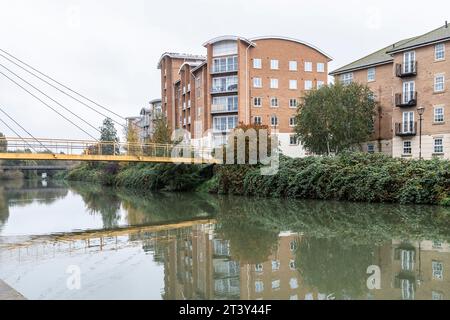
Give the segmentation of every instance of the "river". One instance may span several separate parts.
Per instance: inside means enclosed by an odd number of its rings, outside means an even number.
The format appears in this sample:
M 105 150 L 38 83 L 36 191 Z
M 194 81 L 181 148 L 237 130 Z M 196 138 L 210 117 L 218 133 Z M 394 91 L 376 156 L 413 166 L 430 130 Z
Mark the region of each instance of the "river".
M 450 209 L 439 207 L 269 199 L 172 193 L 143 194 L 124 190 L 115 190 L 89 184 L 33 181 L 0 182 L 0 279 L 28 299 L 248 299 L 326 300 L 341 299 L 435 300 L 450 299 Z

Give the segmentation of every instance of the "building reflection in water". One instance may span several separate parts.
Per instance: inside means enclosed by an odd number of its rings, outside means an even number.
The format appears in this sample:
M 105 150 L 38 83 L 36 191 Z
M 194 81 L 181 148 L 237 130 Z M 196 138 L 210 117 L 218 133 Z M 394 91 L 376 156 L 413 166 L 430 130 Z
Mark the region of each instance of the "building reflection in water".
M 254 264 L 238 262 L 232 259 L 229 240 L 216 238 L 213 225 L 196 225 L 189 232 L 185 232 L 182 238 L 174 239 L 165 244 L 162 251 L 165 270 L 165 286 L 164 299 L 232 299 L 255 300 L 276 299 L 293 300 L 368 299 L 411 300 L 441 300 L 450 298 L 450 281 L 444 276 L 444 271 L 450 267 L 450 244 L 427 241 L 412 243 L 397 241 L 373 248 L 371 263 L 381 268 L 381 290 L 371 290 L 365 287 L 367 278 L 371 275 L 365 273 L 370 264 L 357 266 L 365 278 L 348 279 L 339 284 L 348 295 L 340 296 L 336 292 L 320 291 L 320 282 L 317 286 L 304 280 L 296 262 L 302 259 L 302 252 L 299 252 L 299 244 L 307 238 L 294 233 L 280 233 L 277 245 L 266 261 Z M 357 285 L 362 288 L 362 292 L 355 296 L 351 295 L 352 290 L 348 288 Z M 323 268 L 333 268 L 330 264 Z M 349 266 L 353 261 L 347 261 Z M 358 283 L 348 283 L 353 281 Z
M 79 192 L 89 214 L 101 214 L 103 229 L 97 231 L 52 235 L 16 243 L 10 249 L 8 237 L 0 237 L 0 268 L 19 283 L 26 268 L 19 268 L 27 264 L 33 268 L 37 261 L 51 270 L 55 261 L 78 255 L 80 264 L 92 259 L 102 274 L 130 273 L 136 270 L 134 265 L 108 265 L 105 259 L 113 257 L 114 253 L 131 254 L 131 248 L 138 262 L 154 260 L 162 274 L 149 274 L 147 266 L 138 273 L 139 279 L 164 278 L 161 298 L 169 300 L 178 299 L 242 299 L 247 300 L 270 299 L 313 300 L 344 299 L 435 300 L 450 299 L 450 281 L 447 273 L 450 267 L 450 247 L 448 241 L 448 213 L 434 207 L 389 207 L 327 202 L 286 202 L 235 198 L 217 199 L 204 199 L 187 195 L 160 195 L 144 198 L 102 190 L 85 188 Z M 68 190 L 50 185 L 46 188 L 29 185 L 20 188 L 4 186 L 0 193 L 0 230 L 10 219 L 10 208 L 25 207 L 38 200 L 40 204 L 49 204 L 67 196 Z M 367 286 L 368 266 L 380 266 L 381 290 L 370 290 Z M 442 242 L 428 240 L 412 241 L 389 240 L 392 238 L 444 238 Z M 300 233 L 278 231 L 289 228 L 304 232 Z M 99 280 L 94 276 L 85 280 L 95 283 Z M 148 294 L 146 286 L 140 294 L 145 298 Z M 43 285 L 53 289 L 54 283 L 50 281 Z M 169 222 L 176 224 L 175 228 L 167 228 Z M 91 291 L 95 298 L 100 293 Z M 127 221 L 122 227 L 118 221 Z M 120 288 L 123 283 L 113 284 Z M 53 281 L 52 274 L 46 276 Z M 111 280 L 105 276 L 104 282 Z

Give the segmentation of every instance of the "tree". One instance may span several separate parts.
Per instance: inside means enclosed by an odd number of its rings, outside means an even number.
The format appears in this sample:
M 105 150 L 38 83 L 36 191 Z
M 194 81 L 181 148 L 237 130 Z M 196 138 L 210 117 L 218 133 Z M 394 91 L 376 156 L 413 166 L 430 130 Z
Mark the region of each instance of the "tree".
M 8 143 L 6 139 L 6 138 L 3 133 L 0 133 L 0 152 L 6 152 L 7 150 Z
M 101 155 L 115 155 L 119 154 L 119 148 L 117 144 L 119 141 L 115 127 L 113 122 L 110 118 L 106 118 L 103 122 L 103 124 L 100 128 L 101 135 L 100 138 L 100 142 L 102 142 L 101 151 Z M 116 144 L 116 146 L 113 145 Z
M 346 243 L 344 239 L 340 238 L 325 239 L 323 238 L 304 237 L 301 242 L 296 254 L 295 262 L 305 284 L 314 288 L 320 292 L 334 295 L 335 299 L 341 300 L 349 298 L 355 299 L 363 297 L 367 291 L 366 281 L 369 275 L 366 273 L 367 267 L 373 264 L 373 254 L 376 246 L 371 245 L 351 245 Z
M 170 144 L 172 143 L 171 136 L 171 131 L 169 126 L 165 117 L 159 117 L 154 120 L 153 126 L 154 124 L 154 131 L 151 139 L 151 143 L 166 144 Z
M 138 129 L 136 125 L 132 123 L 128 123 L 127 127 L 125 128 L 125 132 L 127 144 L 126 149 L 129 155 L 136 155 L 140 154 L 141 149 L 139 143 L 139 134 Z
M 255 124 L 245 124 L 241 121 L 228 138 L 228 143 L 222 147 L 222 155 L 217 155 L 218 157 L 222 157 L 223 163 L 228 163 L 232 162 L 235 164 L 258 164 L 271 157 L 276 150 L 272 150 L 272 139 L 269 127 L 265 125 Z M 277 146 L 273 144 L 273 148 L 277 148 Z M 238 155 L 240 155 L 240 161 L 238 161 Z
M 373 131 L 373 120 L 377 109 L 378 103 L 374 101 L 373 94 L 367 86 L 354 83 L 347 85 L 337 84 L 323 87 L 318 90 L 309 92 L 304 98 L 298 109 L 296 117 L 296 125 L 295 130 L 303 145 L 307 150 L 313 153 L 323 155 L 337 154 L 344 151 L 353 149 L 369 139 Z

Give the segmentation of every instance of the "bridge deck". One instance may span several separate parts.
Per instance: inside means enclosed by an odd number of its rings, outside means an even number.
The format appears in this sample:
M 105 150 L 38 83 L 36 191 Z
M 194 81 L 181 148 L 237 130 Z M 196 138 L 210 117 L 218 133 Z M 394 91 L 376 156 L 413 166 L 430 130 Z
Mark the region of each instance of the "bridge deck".
M 199 147 L 187 145 L 183 145 L 148 143 L 109 142 L 74 140 L 52 139 L 21 139 L 8 137 L 6 138 L 7 146 L 7 150 L 0 151 L 0 160 L 50 160 L 73 161 L 95 161 L 118 162 L 145 162 L 168 163 L 188 163 L 193 164 L 214 163 L 218 163 L 218 160 L 211 156 L 213 149 L 206 147 Z
M 32 153 L 0 153 L 0 160 L 52 160 L 75 161 L 87 161 L 118 162 L 142 162 L 165 163 L 179 163 L 202 164 L 211 164 L 218 163 L 217 159 L 212 159 L 185 157 L 166 157 L 150 156 L 128 155 L 94 155 L 84 154 L 80 155 L 68 154 L 54 154 Z

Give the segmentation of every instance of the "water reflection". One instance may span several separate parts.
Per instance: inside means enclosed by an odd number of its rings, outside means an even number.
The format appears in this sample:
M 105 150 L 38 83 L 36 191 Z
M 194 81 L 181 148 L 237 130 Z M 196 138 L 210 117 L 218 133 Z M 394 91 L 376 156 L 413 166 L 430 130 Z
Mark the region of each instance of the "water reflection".
M 95 225 L 83 231 L 41 235 L 22 243 L 3 235 L 0 228 L 0 277 L 27 297 L 34 299 L 52 299 L 59 298 L 78 299 L 101 298 L 172 299 L 388 299 L 450 299 L 450 282 L 445 274 L 450 267 L 449 225 L 450 219 L 449 209 L 437 207 L 357 204 L 308 201 L 288 201 L 187 194 L 168 194 L 142 195 L 79 184 L 69 187 L 52 185 L 50 189 L 30 190 L 30 186 L 3 187 L 0 191 L 0 224 L 9 223 L 8 209 L 18 203 L 31 205 L 35 201 L 66 201 L 65 195 L 72 193 L 78 194 L 85 207 L 85 215 L 101 215 L 102 226 Z M 83 270 L 83 288 L 79 291 L 67 291 L 65 269 L 70 265 L 80 265 Z M 378 266 L 380 270 L 380 290 L 372 290 L 367 287 L 368 266 Z M 79 229 L 75 220 L 72 230 Z

